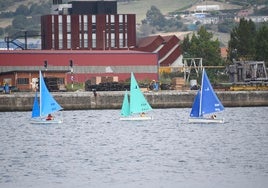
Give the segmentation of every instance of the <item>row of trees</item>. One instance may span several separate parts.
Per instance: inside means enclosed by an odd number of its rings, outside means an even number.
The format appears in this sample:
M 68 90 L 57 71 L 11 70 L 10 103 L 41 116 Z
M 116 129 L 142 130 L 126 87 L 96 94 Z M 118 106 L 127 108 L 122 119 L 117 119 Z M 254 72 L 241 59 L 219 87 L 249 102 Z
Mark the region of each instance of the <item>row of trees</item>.
M 197 34 L 194 33 L 191 38 L 188 34 L 184 39 L 182 43 L 182 47 L 183 53 L 185 58 L 189 57 L 202 58 L 203 60 L 203 65 L 206 66 L 220 66 L 224 63 L 221 57 L 220 50 L 220 42 L 217 40 L 219 39 L 213 40 L 213 34 L 207 31 L 205 27 L 201 26 L 199 30 L 198 29 Z
M 230 36 L 230 40 L 228 44 L 228 58 L 230 62 L 235 59 L 236 60 L 244 60 L 248 61 L 252 60 L 265 61 L 267 67 L 268 63 L 268 26 L 266 25 L 259 26 L 259 28 L 256 27 L 255 23 L 251 20 L 249 20 L 241 19 L 239 25 L 234 28 L 231 32 Z
M 213 33 L 207 31 L 205 27 L 201 26 L 199 30 L 190 37 L 189 35 L 186 36 L 181 44 L 184 57 L 185 58 L 202 58 L 202 62 L 203 66 L 220 66 L 224 65 L 224 61 L 221 57 L 220 48 L 220 43 L 217 39 L 213 40 Z M 221 70 L 223 69 L 219 69 L 215 68 L 217 69 L 211 69 L 207 70 L 207 71 L 212 82 L 216 82 L 227 81 L 228 77 L 225 75 L 217 74 L 223 71 Z M 199 79 L 202 77 L 196 77 L 196 73 L 190 72 L 192 78 L 196 78 Z
M 251 20 L 241 19 L 238 25 L 231 30 L 230 36 L 230 40 L 228 43 L 228 60 L 230 64 L 234 60 L 240 60 L 251 61 L 255 60 L 268 62 L 268 25 L 262 25 L 257 29 L 253 21 Z M 190 39 L 189 35 L 187 35 L 182 43 L 182 47 L 184 55 L 184 57 L 203 57 L 203 64 L 207 66 L 217 66 L 224 65 L 223 61 L 220 54 L 220 44 L 218 40 L 213 40 L 213 34 L 207 31 L 205 27 L 201 26 L 196 35 L 195 32 Z

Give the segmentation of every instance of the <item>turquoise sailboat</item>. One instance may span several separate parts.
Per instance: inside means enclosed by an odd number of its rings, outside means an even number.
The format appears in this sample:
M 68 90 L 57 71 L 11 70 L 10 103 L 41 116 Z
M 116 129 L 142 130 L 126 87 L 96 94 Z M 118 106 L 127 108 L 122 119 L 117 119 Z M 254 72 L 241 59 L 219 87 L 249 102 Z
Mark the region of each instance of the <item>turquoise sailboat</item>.
M 152 117 L 144 115 L 146 114 L 144 113 L 152 110 L 152 108 L 144 96 L 140 89 L 133 73 L 131 73 L 130 93 L 130 97 L 127 91 L 125 92 L 121 110 L 121 116 L 120 120 L 150 120 L 153 118 Z M 134 116 L 134 114 L 139 114 L 139 116 Z
M 40 124 L 44 123 L 46 124 L 57 123 L 61 123 L 63 122 L 62 118 L 55 118 L 57 117 L 50 118 L 48 121 L 47 117 L 50 113 L 50 115 L 63 109 L 57 102 L 50 93 L 46 86 L 45 82 L 42 75 L 41 71 L 39 71 L 39 101 L 38 98 L 37 91 L 35 95 L 32 111 L 32 114 L 31 123 L 35 123 Z
M 197 94 L 194 100 L 190 114 L 189 122 L 192 123 L 224 123 L 224 119 L 222 119 L 216 118 L 215 112 L 216 113 L 224 110 L 224 107 L 212 87 L 208 77 L 204 68 L 202 74 L 202 79 L 201 88 L 202 89 L 198 90 Z M 203 116 L 207 114 L 213 114 L 212 116 L 208 117 Z

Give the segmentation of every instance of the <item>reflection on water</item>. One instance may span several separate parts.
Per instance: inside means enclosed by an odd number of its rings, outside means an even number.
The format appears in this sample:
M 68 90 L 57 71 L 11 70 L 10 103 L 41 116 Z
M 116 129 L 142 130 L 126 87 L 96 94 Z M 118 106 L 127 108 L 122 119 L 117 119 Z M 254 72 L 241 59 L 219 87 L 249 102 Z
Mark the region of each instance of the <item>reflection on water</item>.
M 224 116 L 227 123 L 215 125 L 202 125 L 188 124 L 187 120 L 190 109 L 157 109 L 152 112 L 154 120 L 143 122 L 133 122 L 119 121 L 119 110 L 63 111 L 65 123 L 57 125 L 33 125 L 28 122 L 31 112 L 10 112 L 0 113 L 1 122 L 0 141 L 0 187 L 79 187 L 83 188 L 90 187 L 172 187 L 252 187 L 261 188 L 268 184 L 268 119 L 267 115 L 268 107 L 250 108 L 228 108 L 218 116 Z

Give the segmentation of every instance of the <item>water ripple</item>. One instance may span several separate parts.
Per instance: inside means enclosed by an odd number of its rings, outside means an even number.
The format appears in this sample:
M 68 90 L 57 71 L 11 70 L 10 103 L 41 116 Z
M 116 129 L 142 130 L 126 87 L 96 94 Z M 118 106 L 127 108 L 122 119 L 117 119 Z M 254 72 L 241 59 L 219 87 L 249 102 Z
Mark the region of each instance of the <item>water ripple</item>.
M 119 110 L 63 111 L 65 122 L 59 125 L 29 125 L 30 112 L 1 112 L 0 151 L 0 187 L 28 187 L 76 187 L 80 188 L 93 187 L 157 187 L 207 187 L 252 187 L 261 188 L 268 184 L 268 129 L 267 124 L 268 120 L 267 113 L 268 107 L 228 108 L 220 114 L 228 122 L 222 125 L 189 125 L 187 120 L 190 109 L 157 109 L 152 112 L 154 120 L 145 122 L 127 122 L 119 121 Z

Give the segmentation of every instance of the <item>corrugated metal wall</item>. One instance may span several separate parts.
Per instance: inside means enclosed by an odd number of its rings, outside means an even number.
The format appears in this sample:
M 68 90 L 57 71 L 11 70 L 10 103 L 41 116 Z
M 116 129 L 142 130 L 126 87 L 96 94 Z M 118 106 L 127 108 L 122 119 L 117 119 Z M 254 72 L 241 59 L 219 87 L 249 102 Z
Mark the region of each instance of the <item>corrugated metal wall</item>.
M 50 51 L 46 50 L 29 51 L 0 51 L 0 72 L 5 72 L 19 70 L 30 70 L 34 71 L 39 70 L 45 70 L 44 61 L 47 61 L 47 70 L 54 71 L 71 71 L 70 60 L 73 60 L 73 70 L 76 81 L 83 82 L 92 77 L 97 76 L 118 76 L 118 80 L 124 80 L 130 76 L 130 72 L 136 73 L 137 79 L 151 79 L 158 80 L 158 55 L 155 53 L 148 53 L 129 51 L 94 51 L 68 50 L 63 51 L 61 50 Z M 67 82 L 70 83 L 70 73 L 67 77 Z

